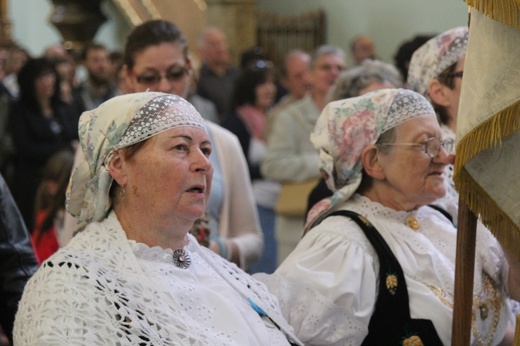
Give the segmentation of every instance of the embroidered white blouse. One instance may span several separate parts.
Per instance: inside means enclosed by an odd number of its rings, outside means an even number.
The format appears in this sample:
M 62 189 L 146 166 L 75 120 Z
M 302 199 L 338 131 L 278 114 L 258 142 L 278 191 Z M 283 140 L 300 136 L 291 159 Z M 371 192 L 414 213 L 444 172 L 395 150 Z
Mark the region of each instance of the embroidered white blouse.
M 278 296 L 284 315 L 293 327 L 298 338 L 307 345 L 360 345 L 368 332 L 368 325 L 376 303 L 379 278 L 379 262 L 377 254 L 359 227 L 349 218 L 342 216 L 330 216 L 309 232 L 300 242 L 297 247 L 272 275 L 258 274 L 253 275 L 267 284 L 272 293 Z M 428 319 L 432 321 L 443 343 L 448 346 L 451 342 L 452 314 L 455 270 L 456 230 L 444 215 L 429 207 L 423 207 L 411 212 L 400 212 L 387 208 L 360 195 L 355 195 L 338 209 L 355 211 L 368 219 L 381 234 L 398 260 L 405 274 L 410 302 L 411 317 Z M 483 228 L 478 230 L 475 266 L 472 344 L 494 345 L 502 340 L 507 324 L 511 322 L 509 308 L 504 302 L 508 270 L 501 248 L 489 231 Z M 419 223 L 419 230 L 414 230 L 406 225 L 408 217 L 415 217 Z
M 65 247 L 61 249 L 41 267 L 27 285 L 17 313 L 14 332 L 15 345 L 241 345 L 289 345 L 288 338 L 295 339 L 291 328 L 282 316 L 277 301 L 263 285 L 238 268 L 199 244 L 190 234 L 189 243 L 185 249 L 190 256 L 191 264 L 186 270 L 173 265 L 171 249 L 150 248 L 144 244 L 128 240 L 113 211 L 103 222 L 91 224 Z M 251 307 L 250 299 L 270 317 L 263 317 Z M 272 320 L 282 329 L 276 328 Z

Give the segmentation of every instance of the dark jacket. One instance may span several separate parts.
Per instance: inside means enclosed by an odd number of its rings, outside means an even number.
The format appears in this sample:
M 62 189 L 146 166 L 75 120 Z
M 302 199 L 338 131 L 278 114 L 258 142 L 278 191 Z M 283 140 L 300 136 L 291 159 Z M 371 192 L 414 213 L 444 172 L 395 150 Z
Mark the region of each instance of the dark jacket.
M 238 138 L 242 148 L 244 155 L 246 158 L 250 175 L 251 181 L 258 179 L 263 179 L 260 170 L 260 165 L 256 164 L 252 164 L 249 159 L 249 150 L 251 139 L 251 135 L 248 129 L 242 120 L 237 113 L 232 113 L 223 121 L 222 126 L 230 131 L 235 134 Z
M 16 311 L 26 283 L 38 267 L 27 230 L 18 209 L 2 176 L 0 174 L 0 312 L 0 323 L 4 331 L 12 342 L 12 330 Z

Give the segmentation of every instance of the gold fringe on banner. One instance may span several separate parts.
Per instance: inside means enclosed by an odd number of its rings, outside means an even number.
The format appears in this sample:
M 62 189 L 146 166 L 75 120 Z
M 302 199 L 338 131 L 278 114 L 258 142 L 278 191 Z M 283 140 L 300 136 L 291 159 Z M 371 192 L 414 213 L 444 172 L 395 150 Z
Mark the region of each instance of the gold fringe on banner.
M 519 346 L 520 344 L 520 315 L 517 315 L 516 320 L 515 336 L 513 344 L 515 346 Z
M 508 249 L 520 260 L 520 231 L 515 223 L 498 207 L 493 199 L 482 188 L 464 168 L 459 173 L 459 181 L 457 185 L 459 196 L 464 197 L 464 201 L 470 210 L 476 215 L 478 215 L 484 225 L 489 228 L 500 243 Z
M 473 7 L 484 14 L 495 20 L 520 30 L 520 0 L 464 0 L 468 5 Z
M 453 178 L 455 185 L 460 197 L 474 214 L 479 216 L 483 224 L 486 225 L 500 242 L 520 259 L 520 230 L 516 224 L 497 206 L 495 202 L 487 193 L 473 178 L 464 167 L 465 164 L 481 151 L 488 149 L 500 144 L 503 138 L 519 130 L 520 130 L 520 101 L 517 102 L 501 111 L 488 120 L 476 127 L 459 141 L 456 150 L 455 173 Z
M 467 134 L 457 143 L 455 167 L 455 172 L 458 171 L 457 167 L 462 167 L 477 154 L 481 151 L 494 147 L 500 144 L 503 138 L 519 130 L 520 130 L 520 100 L 512 105 L 502 110 Z M 454 179 L 457 185 L 457 180 L 456 173 Z

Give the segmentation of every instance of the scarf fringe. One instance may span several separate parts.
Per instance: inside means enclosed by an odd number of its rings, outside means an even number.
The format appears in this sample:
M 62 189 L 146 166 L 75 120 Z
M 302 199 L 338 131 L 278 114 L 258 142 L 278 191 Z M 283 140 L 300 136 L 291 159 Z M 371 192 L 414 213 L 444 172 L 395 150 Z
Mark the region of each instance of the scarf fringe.
M 473 129 L 458 142 L 456 150 L 455 171 L 454 180 L 458 180 L 456 176 L 459 168 L 463 166 L 481 151 L 489 149 L 501 144 L 502 138 L 506 137 L 519 130 L 520 130 L 520 101 L 502 110 L 478 126 Z
M 458 184 L 459 197 L 464 201 L 472 212 L 477 215 L 484 225 L 490 229 L 501 245 L 508 249 L 520 259 L 520 230 L 514 222 L 504 213 L 490 196 L 482 188 L 464 168 L 459 173 L 460 180 Z
M 518 0 L 464 0 L 468 5 L 473 7 L 484 14 L 495 20 L 520 30 L 520 22 L 519 18 L 520 10 L 520 1 Z

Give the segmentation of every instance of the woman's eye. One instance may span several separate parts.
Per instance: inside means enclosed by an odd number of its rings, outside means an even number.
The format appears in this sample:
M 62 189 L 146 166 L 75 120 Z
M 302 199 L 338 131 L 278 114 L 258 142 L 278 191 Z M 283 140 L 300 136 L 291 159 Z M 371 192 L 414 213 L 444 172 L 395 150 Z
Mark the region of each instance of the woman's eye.
M 184 144 L 180 144 L 175 146 L 174 145 L 173 149 L 181 151 L 188 151 L 188 146 Z
M 201 150 L 206 157 L 209 157 L 212 151 L 211 148 L 202 148 Z

